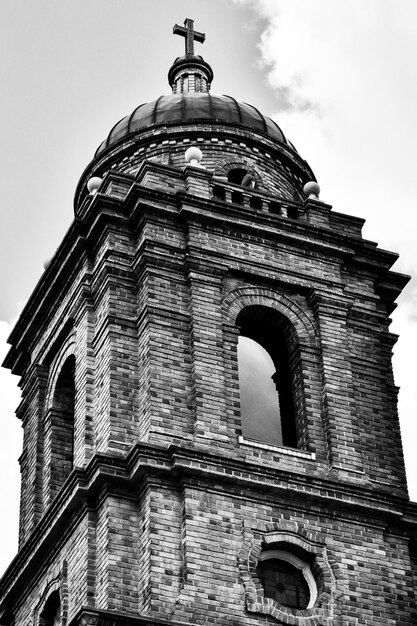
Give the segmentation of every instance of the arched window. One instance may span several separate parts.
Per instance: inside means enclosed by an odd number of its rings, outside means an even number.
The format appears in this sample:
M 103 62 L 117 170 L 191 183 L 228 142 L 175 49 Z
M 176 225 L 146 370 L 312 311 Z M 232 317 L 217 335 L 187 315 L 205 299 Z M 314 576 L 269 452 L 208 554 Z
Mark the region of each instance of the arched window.
M 44 607 L 39 615 L 39 626 L 59 626 L 61 623 L 61 607 L 60 596 L 58 591 L 54 591 L 48 598 L 45 603 Z
M 291 323 L 278 312 L 267 307 L 254 305 L 244 308 L 237 317 L 236 325 L 241 329 L 238 344 L 238 360 L 241 412 L 242 434 L 246 438 L 274 445 L 297 447 L 297 435 L 295 419 L 294 402 L 293 367 L 290 356 L 290 342 L 295 343 Z
M 238 167 L 239 168 L 234 168 L 229 171 L 227 179 L 230 183 L 243 186 L 244 187 L 252 188 L 252 189 L 256 187 L 256 178 L 254 173 L 244 168 Z
M 260 554 L 258 561 L 257 574 L 264 589 L 265 598 L 271 598 L 282 606 L 301 610 L 313 607 L 317 599 L 317 585 L 308 562 L 291 552 L 284 550 L 271 550 Z
M 228 182 L 229 182 L 233 184 L 242 185 L 242 182 L 245 177 L 248 173 L 247 169 L 241 168 L 234 168 L 228 172 L 228 178 L 227 176 Z
M 74 411 L 75 401 L 75 382 L 74 378 L 75 368 L 75 357 L 72 355 L 66 359 L 58 376 L 55 387 L 51 413 L 51 495 L 56 494 L 63 484 L 71 471 L 73 466 Z

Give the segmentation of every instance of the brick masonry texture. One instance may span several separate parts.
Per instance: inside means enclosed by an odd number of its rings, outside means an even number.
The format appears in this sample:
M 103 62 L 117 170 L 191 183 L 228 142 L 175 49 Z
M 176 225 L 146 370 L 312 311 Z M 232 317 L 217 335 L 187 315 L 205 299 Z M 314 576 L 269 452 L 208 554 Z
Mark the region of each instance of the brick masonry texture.
M 319 201 L 304 199 L 302 188 L 312 173 L 298 156 L 251 131 L 198 124 L 149 132 L 107 152 L 93 168 L 105 178 L 96 197 L 79 190 L 74 222 L 27 305 L 11 337 L 12 349 L 5 363 L 22 377 L 23 400 L 17 412 L 24 429 L 19 553 L 0 583 L 3 625 L 40 624 L 40 614 L 50 593 L 60 590 L 62 624 L 137 623 L 145 618 L 153 624 L 299 624 L 305 626 L 407 626 L 416 622 L 416 554 L 417 508 L 408 501 L 391 363 L 394 336 L 389 333 L 389 314 L 406 279 L 389 271 L 395 256 L 360 238 L 361 220 L 338 214 Z M 246 307 L 270 307 L 288 321 L 298 448 L 286 448 L 242 439 L 237 354 L 237 315 Z M 318 606 L 300 611 L 283 608 L 264 596 L 256 571 L 256 556 L 276 533 L 296 549 L 304 549 L 315 564 L 319 590 Z M 68 358 L 74 359 L 73 468 L 62 465 L 58 484 L 53 482 L 56 447 L 57 381 Z M 231 201 L 237 186 L 227 182 L 227 173 L 236 166 L 254 172 L 257 189 L 242 188 L 244 203 Z M 185 165 L 185 148 L 196 144 L 202 149 L 204 169 Z M 214 197 L 215 185 L 226 188 L 225 199 Z M 286 211 L 277 214 L 267 208 L 272 200 Z M 298 219 L 285 217 L 295 202 Z M 251 193 L 263 201 L 251 206 Z

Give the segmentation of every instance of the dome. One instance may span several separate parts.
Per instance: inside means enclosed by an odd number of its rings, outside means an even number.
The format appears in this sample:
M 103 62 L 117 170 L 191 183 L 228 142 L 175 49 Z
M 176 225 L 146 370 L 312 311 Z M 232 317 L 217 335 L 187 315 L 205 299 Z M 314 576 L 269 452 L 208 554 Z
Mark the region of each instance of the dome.
M 225 95 L 217 96 L 202 92 L 190 92 L 162 96 L 152 102 L 143 104 L 137 107 L 130 116 L 126 116 L 117 123 L 110 132 L 107 138 L 99 147 L 95 153 L 95 157 L 99 156 L 108 148 L 140 131 L 154 126 L 193 123 L 218 123 L 245 128 L 265 135 L 287 145 L 294 149 L 291 143 L 287 141 L 279 126 L 271 119 L 263 115 L 252 105 L 245 103 L 237 102 L 233 97 Z

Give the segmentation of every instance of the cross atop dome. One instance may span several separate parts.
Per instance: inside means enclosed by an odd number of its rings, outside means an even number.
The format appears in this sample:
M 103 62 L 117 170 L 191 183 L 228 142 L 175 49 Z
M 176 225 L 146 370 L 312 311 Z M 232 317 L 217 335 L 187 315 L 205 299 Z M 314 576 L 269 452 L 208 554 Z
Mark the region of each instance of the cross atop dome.
M 181 36 L 185 38 L 185 55 L 194 55 L 194 41 L 197 41 L 201 43 L 205 42 L 205 34 L 194 30 L 194 20 L 187 18 L 184 22 L 184 27 L 175 24 L 173 28 L 173 33 Z
M 194 20 L 187 18 L 184 22 L 184 27 L 175 24 L 172 32 L 185 38 L 185 55 L 177 58 L 174 62 L 169 71 L 168 76 L 169 83 L 172 88 L 173 94 L 184 93 L 190 93 L 209 92 L 213 76 L 213 72 L 209 64 L 199 55 L 195 55 L 194 48 L 194 42 L 197 41 L 201 43 L 205 42 L 205 34 L 194 30 Z

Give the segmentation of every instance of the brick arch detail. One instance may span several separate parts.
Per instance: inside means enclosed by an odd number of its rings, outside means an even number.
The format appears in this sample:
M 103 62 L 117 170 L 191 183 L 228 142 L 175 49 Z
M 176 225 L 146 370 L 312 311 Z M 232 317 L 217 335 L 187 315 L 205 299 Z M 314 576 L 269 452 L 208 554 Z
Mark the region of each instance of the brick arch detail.
M 333 624 L 333 616 L 335 603 L 341 602 L 343 597 L 342 585 L 337 579 L 337 574 L 328 559 L 324 536 L 320 533 L 311 532 L 293 522 L 279 522 L 267 524 L 260 522 L 252 530 L 247 529 L 238 555 L 239 573 L 243 585 L 247 610 L 251 613 L 270 615 L 281 623 L 289 624 L 295 626 L 311 626 L 316 623 L 322 626 L 329 626 Z M 279 541 L 302 548 L 307 552 L 313 555 L 323 578 L 323 582 L 317 606 L 300 611 L 282 606 L 270 598 L 265 598 L 262 585 L 257 575 L 258 558 L 263 545 Z
M 234 157 L 224 158 L 218 161 L 215 168 L 215 172 L 214 172 L 216 176 L 220 176 L 226 174 L 231 170 L 237 167 L 251 168 L 251 164 L 249 164 L 248 159 L 244 157 L 240 157 L 232 156 Z
M 53 401 L 56 384 L 58 378 L 64 364 L 69 357 L 75 355 L 75 335 L 73 332 L 66 340 L 61 347 L 51 367 L 47 389 L 45 405 L 45 410 L 51 408 Z
M 309 316 L 298 303 L 286 295 L 268 289 L 252 287 L 240 287 L 226 295 L 222 302 L 224 317 L 234 325 L 238 315 L 242 309 L 252 305 L 265 306 L 277 310 L 291 322 L 296 332 L 299 341 L 313 348 L 318 348 L 318 333 L 315 324 Z
M 262 180 L 256 169 L 252 163 L 248 159 L 244 157 L 235 157 L 225 158 L 219 161 L 216 165 L 215 172 L 215 176 L 227 176 L 230 171 L 236 168 L 240 168 L 247 169 L 255 178 L 257 187 L 260 187 L 262 184 Z
M 61 610 L 61 624 L 63 626 L 67 623 L 68 611 L 68 586 L 67 575 L 68 565 L 66 560 L 64 560 L 61 566 L 56 565 L 51 573 L 47 578 L 39 593 L 37 602 L 33 611 L 33 620 L 32 622 L 34 626 L 39 626 L 41 613 L 47 601 L 54 592 L 58 591 L 60 596 Z

